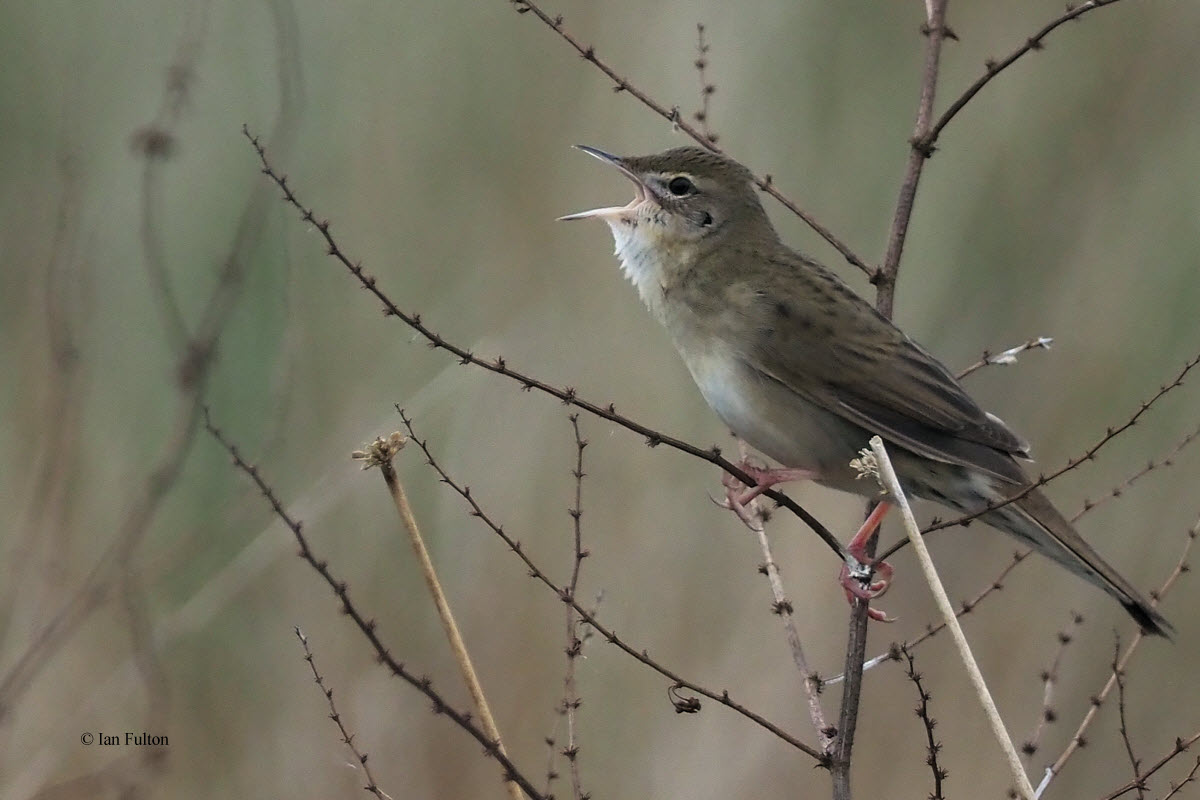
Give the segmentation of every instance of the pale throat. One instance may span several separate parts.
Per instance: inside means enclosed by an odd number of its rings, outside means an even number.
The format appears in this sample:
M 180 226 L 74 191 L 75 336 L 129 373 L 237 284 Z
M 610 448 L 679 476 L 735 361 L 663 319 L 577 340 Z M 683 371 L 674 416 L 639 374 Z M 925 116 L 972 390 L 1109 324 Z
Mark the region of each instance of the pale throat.
M 621 264 L 622 271 L 636 288 L 644 304 L 661 322 L 663 293 L 671 275 L 678 273 L 685 264 L 695 259 L 694 244 L 671 237 L 662 222 L 662 209 L 632 208 L 604 218 L 612 232 L 615 245 L 614 251 Z

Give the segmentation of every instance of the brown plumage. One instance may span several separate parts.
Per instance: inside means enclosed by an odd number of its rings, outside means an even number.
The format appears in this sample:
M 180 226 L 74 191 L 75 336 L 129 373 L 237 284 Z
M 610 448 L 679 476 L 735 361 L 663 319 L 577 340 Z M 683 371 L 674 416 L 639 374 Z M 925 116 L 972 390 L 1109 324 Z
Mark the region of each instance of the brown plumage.
M 622 266 L 652 314 L 664 325 L 709 405 L 738 436 L 784 466 L 810 471 L 818 482 L 844 491 L 869 495 L 877 490 L 859 479 L 850 464 L 872 435 L 884 437 L 906 491 L 970 514 L 1024 492 L 1031 481 L 1016 459 L 1028 458 L 1028 445 L 998 418 L 982 410 L 948 369 L 857 295 L 834 274 L 783 244 L 758 200 L 749 171 L 729 158 L 697 148 L 685 147 L 646 157 L 618 158 L 590 148 L 580 148 L 618 168 L 636 184 L 637 196 L 628 206 L 597 209 L 564 218 L 599 217 L 611 227 Z M 1130 583 L 1106 563 L 1040 492 L 1034 490 L 1014 502 L 984 514 L 983 520 L 1023 541 L 1115 597 L 1145 631 L 1162 635 L 1171 626 Z

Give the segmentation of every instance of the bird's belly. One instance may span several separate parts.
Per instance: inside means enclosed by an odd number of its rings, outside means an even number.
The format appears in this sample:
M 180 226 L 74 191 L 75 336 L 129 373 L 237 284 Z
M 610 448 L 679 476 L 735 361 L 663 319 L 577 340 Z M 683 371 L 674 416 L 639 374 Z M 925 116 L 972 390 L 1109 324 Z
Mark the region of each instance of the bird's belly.
M 821 476 L 820 482 L 847 491 L 858 492 L 863 490 L 849 462 L 857 456 L 859 450 L 868 446 L 869 435 L 860 427 L 806 400 L 775 381 L 763 377 L 731 354 L 711 351 L 685 358 L 689 369 L 707 403 L 733 432 L 756 449 L 785 466 L 815 471 Z

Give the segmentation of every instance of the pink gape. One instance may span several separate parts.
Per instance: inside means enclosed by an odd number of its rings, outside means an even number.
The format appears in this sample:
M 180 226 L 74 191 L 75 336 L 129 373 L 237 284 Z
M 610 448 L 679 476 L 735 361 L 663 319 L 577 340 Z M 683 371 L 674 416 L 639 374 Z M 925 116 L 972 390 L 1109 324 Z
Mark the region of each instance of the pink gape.
M 852 603 L 857 599 L 867 603 L 885 594 L 895 570 L 888 562 L 874 560 L 866 551 L 867 543 L 879 527 L 891 506 L 885 501 L 880 501 L 875 506 L 860 528 L 847 544 L 847 553 L 857 563 L 852 565 L 849 560 L 840 568 L 839 581 L 845 591 L 847 600 Z M 782 483 L 803 480 L 813 480 L 819 476 L 815 471 L 798 468 L 765 469 L 744 460 L 738 466 L 755 480 L 755 486 L 747 486 L 730 474 L 723 472 L 722 483 L 726 490 L 725 502 L 718 505 L 733 511 L 741 521 L 753 530 L 758 530 L 758 523 L 748 505 L 769 489 Z M 890 622 L 895 621 L 880 609 L 868 608 L 868 616 L 875 621 Z M 855 574 L 861 572 L 858 566 L 863 566 L 874 572 L 878 579 L 868 584 L 864 575 Z

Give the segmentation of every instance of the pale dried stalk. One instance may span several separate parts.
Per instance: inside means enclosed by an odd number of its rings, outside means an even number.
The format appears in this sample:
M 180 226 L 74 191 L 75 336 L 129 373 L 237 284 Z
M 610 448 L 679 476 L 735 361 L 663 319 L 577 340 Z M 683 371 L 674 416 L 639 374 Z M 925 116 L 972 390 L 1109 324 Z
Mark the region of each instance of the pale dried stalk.
M 1035 792 L 1021 763 L 1017 750 L 1009 736 L 959 623 L 953 607 L 922 538 L 921 532 L 880 437 L 874 436 L 869 442 L 876 459 L 880 481 L 890 496 L 890 501 L 899 507 L 906 532 L 942 615 L 951 634 L 995 736 L 1003 751 L 1017 786 L 1017 791 L 1027 800 L 1034 800 Z
M 395 433 L 387 440 L 376 440 L 366 453 L 355 453 L 356 457 L 365 458 L 368 466 L 379 466 L 409 538 L 460 671 L 479 715 L 481 730 L 493 740 L 501 753 L 507 755 L 499 731 L 440 582 L 405 492 L 392 463 L 392 458 L 406 441 L 401 434 Z M 523 800 L 523 793 L 516 781 L 506 780 L 505 785 L 512 800 Z

